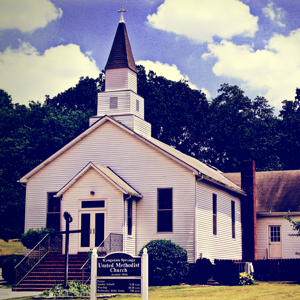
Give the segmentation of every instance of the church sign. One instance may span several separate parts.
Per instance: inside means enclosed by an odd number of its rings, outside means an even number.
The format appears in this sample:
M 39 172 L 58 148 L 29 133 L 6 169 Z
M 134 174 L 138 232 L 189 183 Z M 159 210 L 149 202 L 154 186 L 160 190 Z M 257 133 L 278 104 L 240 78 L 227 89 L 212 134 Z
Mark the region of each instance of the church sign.
M 113 253 L 103 257 L 98 257 L 96 248 L 93 249 L 91 265 L 91 300 L 97 299 L 97 294 L 111 294 L 109 293 L 118 294 L 142 294 L 142 300 L 148 300 L 148 258 L 147 249 L 144 249 L 142 257 L 134 257 L 126 253 Z
M 115 277 L 124 276 L 141 276 L 141 257 L 132 257 L 131 255 L 124 253 L 114 253 L 104 257 L 98 257 L 97 264 L 97 276 L 117 276 Z

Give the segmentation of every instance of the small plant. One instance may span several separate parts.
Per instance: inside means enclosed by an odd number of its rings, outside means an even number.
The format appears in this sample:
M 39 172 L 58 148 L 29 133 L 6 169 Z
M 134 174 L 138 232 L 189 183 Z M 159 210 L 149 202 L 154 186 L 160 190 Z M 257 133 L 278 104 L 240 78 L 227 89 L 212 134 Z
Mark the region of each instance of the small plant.
M 66 288 L 64 288 L 63 284 L 58 284 L 54 285 L 51 289 L 42 293 L 41 296 L 48 296 L 52 293 L 54 297 L 61 296 L 89 296 L 90 294 L 90 287 L 81 283 L 80 282 L 75 280 L 76 281 L 72 281 L 68 282 Z
M 248 273 L 244 272 L 239 274 L 239 284 L 242 285 L 254 285 L 255 283 L 255 281 L 252 275 Z
M 56 231 L 52 228 L 44 228 L 42 227 L 41 229 L 37 229 L 35 230 L 31 228 L 23 234 L 22 233 L 21 242 L 27 249 L 33 249 L 36 245 L 39 241 L 40 242 L 43 237 L 47 234 Z
M 178 284 L 184 281 L 188 271 L 187 251 L 185 249 L 169 240 L 152 240 L 147 244 L 140 250 L 139 255 L 141 256 L 145 247 L 146 247 L 148 252 L 149 258 L 149 285 L 153 286 L 156 285 L 171 285 Z

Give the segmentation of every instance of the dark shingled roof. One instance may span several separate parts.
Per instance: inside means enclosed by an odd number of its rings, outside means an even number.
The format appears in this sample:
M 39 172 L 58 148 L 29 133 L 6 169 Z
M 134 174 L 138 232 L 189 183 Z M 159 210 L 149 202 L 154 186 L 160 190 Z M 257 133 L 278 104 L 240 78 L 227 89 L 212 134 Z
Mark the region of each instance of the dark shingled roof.
M 257 212 L 300 212 L 300 170 L 293 170 L 291 171 L 278 171 L 256 172 L 256 185 L 257 191 L 256 198 L 257 208 Z M 241 187 L 241 177 L 240 173 L 223 173 L 224 176 L 240 187 Z
M 128 68 L 137 73 L 136 65 L 134 59 L 131 48 L 127 32 L 125 23 L 121 22 L 120 22 L 118 26 L 112 47 L 108 60 L 106 65 L 105 70 L 111 69 Z

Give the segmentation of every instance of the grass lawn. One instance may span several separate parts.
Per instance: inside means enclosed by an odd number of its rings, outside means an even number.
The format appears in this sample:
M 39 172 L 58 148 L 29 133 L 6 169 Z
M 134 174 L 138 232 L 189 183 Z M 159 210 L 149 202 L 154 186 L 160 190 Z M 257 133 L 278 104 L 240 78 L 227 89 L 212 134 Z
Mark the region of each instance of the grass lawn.
M 0 240 L 0 256 L 2 255 L 19 254 L 23 254 L 23 246 L 20 241 L 14 240 L 9 240 L 9 242 L 8 243 L 1 239 Z
M 300 299 L 300 290 L 299 285 L 289 282 L 260 282 L 253 286 L 236 286 L 232 287 L 214 286 L 183 286 L 161 287 L 149 287 L 149 300 L 167 299 L 178 300 L 195 300 L 198 299 L 221 300 L 231 299 L 229 300 L 242 299 L 268 300 L 277 299 Z M 110 299 L 123 300 L 135 300 L 142 299 L 141 295 L 119 295 L 115 298 Z M 34 298 L 25 298 L 28 300 Z

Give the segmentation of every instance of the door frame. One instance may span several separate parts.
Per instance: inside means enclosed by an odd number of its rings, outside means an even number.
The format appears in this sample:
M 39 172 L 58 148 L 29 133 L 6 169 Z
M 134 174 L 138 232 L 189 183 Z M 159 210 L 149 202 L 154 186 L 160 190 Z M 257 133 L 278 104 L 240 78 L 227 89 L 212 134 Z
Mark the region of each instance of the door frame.
M 282 228 L 282 224 L 268 224 L 267 229 L 267 234 L 268 250 L 269 253 L 268 258 L 271 259 L 282 258 Z M 272 225 L 274 227 L 280 227 L 280 242 L 277 243 L 280 243 L 281 252 L 281 256 L 277 256 L 271 257 L 271 229 Z M 272 242 L 275 243 L 277 242 Z
M 95 226 L 95 217 L 96 213 L 103 213 L 104 215 L 104 239 L 107 235 L 106 236 L 107 222 L 107 199 L 103 199 L 103 198 L 96 199 L 92 198 L 93 199 L 80 199 L 78 205 L 78 221 L 79 229 L 81 229 L 81 215 L 84 213 L 88 213 L 92 216 L 90 220 L 92 226 Z M 78 236 L 78 252 L 86 252 L 90 251 L 91 248 L 94 247 L 94 243 L 93 239 L 94 238 L 95 238 L 95 234 L 94 229 L 92 233 L 93 237 L 92 239 L 91 232 L 90 235 L 90 246 L 88 247 L 81 247 L 81 232 Z M 82 202 L 86 202 L 84 201 L 104 201 L 104 207 L 102 207 L 82 208 Z M 93 229 L 95 228 L 90 228 Z

